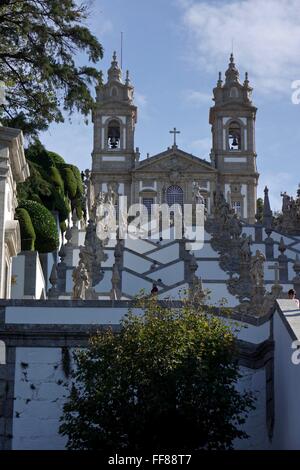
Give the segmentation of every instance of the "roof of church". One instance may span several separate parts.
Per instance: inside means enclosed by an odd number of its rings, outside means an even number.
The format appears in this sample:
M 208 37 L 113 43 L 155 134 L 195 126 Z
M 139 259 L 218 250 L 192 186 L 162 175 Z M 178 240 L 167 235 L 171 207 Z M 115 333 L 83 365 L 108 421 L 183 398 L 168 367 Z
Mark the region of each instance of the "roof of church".
M 173 145 L 173 146 L 169 148 L 165 151 L 140 161 L 137 165 L 133 171 L 135 171 L 145 167 L 165 157 L 175 155 L 183 157 L 194 161 L 194 162 L 205 166 L 208 170 L 216 172 L 217 170 L 206 160 L 193 155 L 184 151 Z

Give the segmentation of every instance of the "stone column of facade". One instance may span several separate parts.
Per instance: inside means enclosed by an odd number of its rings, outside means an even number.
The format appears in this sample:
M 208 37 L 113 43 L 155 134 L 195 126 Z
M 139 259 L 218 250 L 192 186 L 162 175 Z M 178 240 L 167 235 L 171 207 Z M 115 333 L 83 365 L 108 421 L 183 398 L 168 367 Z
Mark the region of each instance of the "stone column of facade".
M 26 161 L 24 153 L 22 131 L 5 127 L 0 125 L 0 298 L 5 298 L 10 296 L 11 274 L 11 257 L 16 255 L 21 249 L 21 243 L 19 225 L 14 219 L 15 210 L 17 206 L 16 189 L 16 184 L 20 182 L 24 182 L 29 175 L 29 168 Z

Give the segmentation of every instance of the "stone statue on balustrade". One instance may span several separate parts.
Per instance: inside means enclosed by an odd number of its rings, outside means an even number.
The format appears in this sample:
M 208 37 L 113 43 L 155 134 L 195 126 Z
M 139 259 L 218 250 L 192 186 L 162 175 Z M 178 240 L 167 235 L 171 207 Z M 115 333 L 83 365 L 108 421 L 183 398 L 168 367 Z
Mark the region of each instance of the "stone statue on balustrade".
M 115 262 L 112 269 L 112 276 L 111 280 L 112 286 L 111 290 L 110 295 L 111 300 L 120 300 L 122 295 L 121 289 L 120 287 L 121 281 L 121 277 L 118 265 Z
M 257 250 L 254 256 L 252 257 L 251 262 L 250 272 L 253 285 L 253 286 L 262 287 L 264 286 L 264 263 L 266 260 L 265 256 L 261 251 Z
M 205 204 L 205 201 L 203 195 L 202 196 L 201 191 L 200 184 L 198 183 L 194 183 L 193 190 L 193 202 L 196 204 Z
M 275 229 L 282 233 L 285 233 L 291 235 L 300 235 L 300 184 L 299 186 L 296 199 L 289 195 L 285 192 L 281 193 L 282 201 L 282 212 L 274 220 L 273 224 Z
M 106 193 L 100 192 L 97 197 L 94 204 L 93 209 L 93 214 L 96 226 L 96 232 L 99 239 L 106 243 L 110 237 L 115 237 L 116 233 L 117 223 L 116 204 L 117 200 L 117 195 L 114 190 L 112 186 L 109 186 L 109 191 Z
M 90 285 L 89 275 L 87 270 L 82 259 L 80 259 L 80 261 L 78 265 L 73 271 L 72 277 L 73 279 L 73 291 L 72 298 L 76 300 L 80 300 L 78 299 L 85 300 L 87 297 L 87 293 L 89 289 Z
M 248 262 L 251 258 L 251 251 L 250 247 L 252 242 L 252 238 L 250 234 L 250 236 L 248 236 L 244 233 L 243 233 L 241 238 L 240 249 L 241 262 Z

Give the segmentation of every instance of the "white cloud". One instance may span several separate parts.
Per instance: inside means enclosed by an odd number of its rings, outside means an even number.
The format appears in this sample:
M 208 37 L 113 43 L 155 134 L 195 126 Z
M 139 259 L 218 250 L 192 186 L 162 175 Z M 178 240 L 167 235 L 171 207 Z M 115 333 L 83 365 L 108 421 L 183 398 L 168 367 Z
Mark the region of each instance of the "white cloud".
M 191 104 L 197 107 L 203 104 L 208 104 L 212 103 L 212 95 L 210 94 L 195 90 L 185 90 L 183 93 L 183 98 L 186 103 Z
M 211 71 L 221 70 L 225 60 L 231 51 L 232 39 L 234 43 L 234 53 L 237 64 L 240 68 L 249 72 L 251 83 L 258 87 L 260 92 L 285 93 L 291 94 L 291 82 L 296 79 L 300 79 L 299 55 L 300 47 L 300 30 L 299 26 L 300 6 L 299 0 L 244 0 L 214 1 L 186 1 L 178 0 L 178 5 L 183 9 L 183 23 L 190 42 L 190 58 L 199 66 Z
M 190 145 L 193 150 L 198 153 L 200 157 L 206 156 L 209 155 L 211 148 L 211 138 L 206 137 L 204 138 L 198 139 L 191 142 Z
M 136 91 L 135 90 L 134 97 L 135 105 L 139 107 L 137 108 L 145 108 L 147 105 L 147 100 L 146 96 Z

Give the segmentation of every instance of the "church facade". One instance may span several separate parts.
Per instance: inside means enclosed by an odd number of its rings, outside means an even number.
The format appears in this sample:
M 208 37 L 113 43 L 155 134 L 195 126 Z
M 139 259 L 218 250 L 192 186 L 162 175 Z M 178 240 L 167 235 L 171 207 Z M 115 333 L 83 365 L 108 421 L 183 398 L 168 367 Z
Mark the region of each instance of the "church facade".
M 153 204 L 174 203 L 185 204 L 192 203 L 196 187 L 200 189 L 209 215 L 213 201 L 213 193 L 217 188 L 225 194 L 226 199 L 239 216 L 249 223 L 255 223 L 258 175 L 256 166 L 255 127 L 256 109 L 251 100 L 252 89 L 249 85 L 247 73 L 242 84 L 239 78 L 239 72 L 235 65 L 232 54 L 223 84 L 221 73 L 213 94 L 214 105 L 210 109 L 209 118 L 212 134 L 212 147 L 209 161 L 194 156 L 178 148 L 176 144 L 176 127 L 172 132 L 174 136 L 174 144 L 166 150 L 156 155 L 141 160 L 139 148 L 135 146 L 134 136 L 137 119 L 137 109 L 134 103 L 134 89 L 130 82 L 128 72 L 123 83 L 122 73 L 114 54 L 106 83 L 100 82 L 96 89 L 96 104 L 93 112 L 94 142 L 92 157 L 92 181 L 95 195 L 107 191 L 109 184 L 120 195 L 126 195 L 129 204 L 142 203 L 148 208 Z

